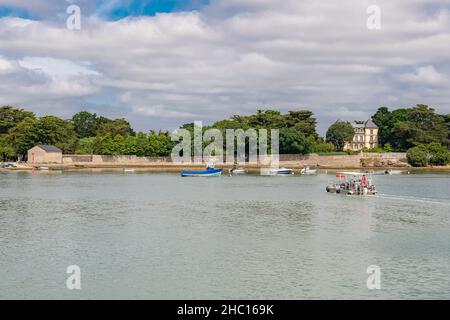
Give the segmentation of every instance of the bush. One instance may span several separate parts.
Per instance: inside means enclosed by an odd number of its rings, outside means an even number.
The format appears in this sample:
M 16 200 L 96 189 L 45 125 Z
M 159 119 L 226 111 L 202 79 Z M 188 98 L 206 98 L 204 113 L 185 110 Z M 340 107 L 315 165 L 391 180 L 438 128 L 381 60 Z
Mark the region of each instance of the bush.
M 321 142 L 323 143 L 318 143 L 312 146 L 312 152 L 315 153 L 330 153 L 334 152 L 334 145 L 330 143 L 325 143 Z
M 407 157 L 408 163 L 415 167 L 423 167 L 427 166 L 429 162 L 428 153 L 426 147 L 423 145 L 419 145 L 408 150 L 407 153 Z
M 386 152 L 392 152 L 393 148 L 392 150 L 392 145 L 390 143 L 386 143 L 383 148 L 383 151 Z
M 450 163 L 450 153 L 447 148 L 447 147 L 441 145 L 437 143 L 432 143 L 427 146 L 430 158 L 428 162 L 432 165 L 446 165 Z
M 430 164 L 433 165 L 446 165 L 450 163 L 450 152 L 446 147 L 441 145 L 437 143 L 433 143 L 426 145 L 419 145 L 408 150 L 407 155 L 407 159 L 409 164 L 416 167 L 424 167 Z

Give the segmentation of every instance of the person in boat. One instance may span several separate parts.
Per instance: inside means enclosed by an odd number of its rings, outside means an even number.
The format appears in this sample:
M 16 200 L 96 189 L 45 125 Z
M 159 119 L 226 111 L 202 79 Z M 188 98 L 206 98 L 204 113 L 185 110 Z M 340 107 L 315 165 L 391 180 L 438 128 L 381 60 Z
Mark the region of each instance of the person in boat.
M 366 175 L 363 175 L 362 178 L 362 182 L 361 180 L 362 186 L 364 189 L 367 185 L 367 180 Z

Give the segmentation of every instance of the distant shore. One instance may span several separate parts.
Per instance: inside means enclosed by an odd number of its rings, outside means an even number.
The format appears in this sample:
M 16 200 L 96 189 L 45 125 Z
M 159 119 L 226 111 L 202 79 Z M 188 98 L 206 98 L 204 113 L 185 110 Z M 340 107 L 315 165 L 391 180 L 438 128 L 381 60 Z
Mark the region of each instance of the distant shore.
M 191 164 L 157 163 L 147 164 L 125 164 L 121 163 L 101 164 L 93 164 L 87 163 L 85 164 L 42 164 L 33 166 L 30 164 L 20 164 L 14 168 L 10 168 L 0 169 L 1 172 L 14 171 L 30 171 L 34 170 L 39 171 L 43 170 L 58 171 L 88 170 L 117 169 L 135 169 L 141 171 L 159 171 L 176 172 L 185 169 L 203 169 L 206 164 L 199 164 L 195 163 Z M 450 166 L 420 167 L 408 167 L 386 166 L 377 167 L 333 166 L 311 166 L 322 171 L 326 170 L 335 171 L 343 170 L 370 171 L 400 170 L 406 172 L 422 171 L 443 172 L 450 172 Z M 287 161 L 281 161 L 278 167 L 284 167 L 299 170 L 305 166 L 299 162 Z M 239 166 L 250 171 L 257 171 L 262 168 L 266 168 L 270 166 L 255 165 L 251 165 L 250 164 Z M 224 164 L 219 164 L 215 167 L 227 169 L 232 168 L 232 165 Z

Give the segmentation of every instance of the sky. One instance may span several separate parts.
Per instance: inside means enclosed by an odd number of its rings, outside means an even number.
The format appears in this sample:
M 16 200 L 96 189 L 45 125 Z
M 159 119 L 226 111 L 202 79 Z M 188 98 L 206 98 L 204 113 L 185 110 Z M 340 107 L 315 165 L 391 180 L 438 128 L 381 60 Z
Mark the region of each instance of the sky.
M 381 106 L 395 108 L 426 104 L 432 106 L 440 113 L 450 113 L 450 0 L 342 0 L 283 0 L 146 0 L 0 0 L 0 105 L 12 105 L 34 111 L 38 115 L 54 114 L 67 119 L 77 112 L 85 110 L 113 118 L 127 118 L 138 131 L 166 129 L 172 130 L 185 123 L 199 121 L 209 124 L 236 114 L 252 114 L 258 109 L 274 109 L 282 111 L 305 109 L 312 110 L 319 122 L 318 129 L 322 135 L 334 120 L 366 120 Z M 70 15 L 66 10 L 71 5 L 78 5 L 81 13 L 81 30 L 68 29 L 66 22 Z M 372 30 L 367 27 L 369 5 L 377 5 L 381 11 L 380 29 Z

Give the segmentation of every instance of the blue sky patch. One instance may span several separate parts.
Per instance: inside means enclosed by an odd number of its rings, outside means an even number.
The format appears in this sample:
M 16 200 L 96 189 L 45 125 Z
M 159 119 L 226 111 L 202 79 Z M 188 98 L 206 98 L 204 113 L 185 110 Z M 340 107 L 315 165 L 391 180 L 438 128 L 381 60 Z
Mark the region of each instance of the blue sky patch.
M 132 16 L 152 16 L 158 13 L 163 13 L 198 10 L 209 3 L 209 0 L 149 0 L 145 1 L 133 0 L 124 0 L 120 1 L 114 6 L 107 6 L 111 2 L 107 0 L 97 0 L 97 4 L 101 11 L 100 15 L 108 20 L 116 20 Z
M 27 10 L 20 8 L 8 7 L 4 6 L 0 6 L 0 18 L 3 17 L 17 17 L 27 19 L 32 19 L 33 17 L 29 14 Z

